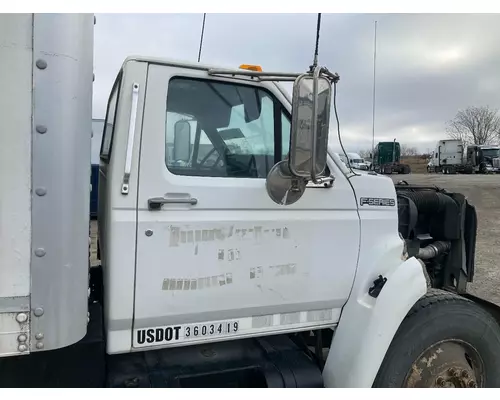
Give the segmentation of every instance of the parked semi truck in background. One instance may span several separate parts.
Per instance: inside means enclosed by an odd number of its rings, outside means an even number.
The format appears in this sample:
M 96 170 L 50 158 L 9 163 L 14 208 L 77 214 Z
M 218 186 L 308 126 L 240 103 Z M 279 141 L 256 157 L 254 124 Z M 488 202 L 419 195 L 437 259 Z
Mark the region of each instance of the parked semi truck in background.
M 98 235 L 100 266 L 89 268 L 89 219 L 92 127 L 93 15 L 84 14 L 0 14 L 0 58 L 0 115 L 3 127 L 0 133 L 0 387 L 226 387 L 500 387 L 500 330 L 493 305 L 467 293 L 467 284 L 473 280 L 477 225 L 475 208 L 459 193 L 411 185 L 395 185 L 387 177 L 351 172 L 327 146 L 332 94 L 339 76 L 316 66 L 303 73 L 267 73 L 252 65 L 230 70 L 198 64 L 144 57 L 127 57 L 119 71 L 109 97 L 99 154 Z M 276 81 L 294 81 L 292 98 Z
M 390 174 L 394 173 L 403 174 L 407 174 L 411 173 L 411 169 L 409 165 L 401 163 L 401 145 L 395 140 L 392 142 L 379 142 L 374 149 L 373 160 L 371 167 L 371 169 L 378 173 L 385 174 Z
M 350 166 L 355 169 L 364 170 L 368 170 L 369 168 L 369 164 L 367 164 L 363 158 L 357 153 L 350 153 L 348 152 L 347 154 Z
M 438 141 L 427 168 L 428 172 L 449 174 L 462 173 L 466 174 L 479 173 L 496 173 L 500 172 L 500 147 L 488 145 L 469 145 L 464 147 L 463 141 L 452 139 Z
M 488 172 L 500 173 L 500 146 L 488 145 L 481 145 L 479 147 L 482 154 L 484 164 L 485 164 L 483 168 Z

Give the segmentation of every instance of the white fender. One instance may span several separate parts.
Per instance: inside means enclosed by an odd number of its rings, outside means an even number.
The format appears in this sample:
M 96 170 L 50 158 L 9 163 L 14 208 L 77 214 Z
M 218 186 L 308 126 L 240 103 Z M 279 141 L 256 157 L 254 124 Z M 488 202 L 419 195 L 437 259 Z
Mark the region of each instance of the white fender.
M 343 310 L 338 326 L 335 331 L 323 373 L 325 387 L 371 387 L 393 338 L 406 315 L 411 308 L 427 291 L 426 281 L 421 263 L 416 259 L 412 257 L 384 274 L 387 280 L 378 297 L 374 298 L 367 293 L 362 296 L 351 295 Z

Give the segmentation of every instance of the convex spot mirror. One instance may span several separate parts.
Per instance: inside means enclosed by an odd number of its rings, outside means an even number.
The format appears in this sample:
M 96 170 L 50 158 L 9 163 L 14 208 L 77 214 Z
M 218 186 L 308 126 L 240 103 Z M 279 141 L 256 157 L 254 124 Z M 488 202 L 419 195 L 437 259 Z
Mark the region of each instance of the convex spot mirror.
M 176 162 L 180 161 L 185 162 L 189 162 L 191 153 L 191 126 L 189 122 L 185 120 L 180 120 L 175 123 L 174 128 L 174 148 L 173 155 Z
M 302 75 L 296 79 L 293 89 L 291 134 L 289 166 L 293 175 L 314 181 L 318 177 L 322 175 L 326 167 L 329 126 L 332 85 L 328 79 L 316 73 L 314 77 L 309 74 Z

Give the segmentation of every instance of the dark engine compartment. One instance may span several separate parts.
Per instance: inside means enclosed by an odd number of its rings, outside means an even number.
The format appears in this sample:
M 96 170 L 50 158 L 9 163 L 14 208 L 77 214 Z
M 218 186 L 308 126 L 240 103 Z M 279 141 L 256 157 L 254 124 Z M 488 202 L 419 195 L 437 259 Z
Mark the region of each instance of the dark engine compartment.
M 405 242 L 406 251 L 409 257 L 415 256 L 425 264 L 430 282 L 432 287 L 450 290 L 465 294 L 467 283 L 473 281 L 474 271 L 475 248 L 477 228 L 477 216 L 475 208 L 466 199 L 462 194 L 449 192 L 442 188 L 412 185 L 402 181 L 395 185 L 397 193 L 399 232 Z

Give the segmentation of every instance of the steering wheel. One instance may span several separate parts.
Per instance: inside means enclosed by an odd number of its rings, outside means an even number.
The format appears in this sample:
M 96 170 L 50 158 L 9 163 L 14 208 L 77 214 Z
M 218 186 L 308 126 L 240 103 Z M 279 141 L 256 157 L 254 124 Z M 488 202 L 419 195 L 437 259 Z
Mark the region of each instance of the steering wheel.
M 198 164 L 200 167 L 204 165 L 205 163 L 209 158 L 216 150 L 215 147 L 213 147 Z M 216 160 L 212 166 L 211 165 L 210 169 L 215 169 L 222 158 L 222 154 L 219 154 L 218 158 Z

